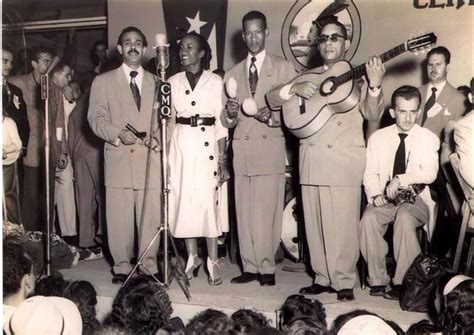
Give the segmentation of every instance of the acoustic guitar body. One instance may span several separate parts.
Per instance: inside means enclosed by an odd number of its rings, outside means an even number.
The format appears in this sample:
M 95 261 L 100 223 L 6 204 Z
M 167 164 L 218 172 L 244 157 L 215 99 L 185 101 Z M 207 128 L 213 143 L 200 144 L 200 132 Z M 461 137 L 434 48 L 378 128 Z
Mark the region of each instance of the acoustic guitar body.
M 321 129 L 330 118 L 335 114 L 348 112 L 358 104 L 360 96 L 360 92 L 353 79 L 339 85 L 331 80 L 351 70 L 351 64 L 345 61 L 340 61 L 323 73 L 317 73 L 313 70 L 308 71 L 294 79 L 292 83 L 310 81 L 316 84 L 319 89 L 310 99 L 306 100 L 295 95 L 283 105 L 283 116 L 286 127 L 298 138 L 306 138 L 314 134 Z

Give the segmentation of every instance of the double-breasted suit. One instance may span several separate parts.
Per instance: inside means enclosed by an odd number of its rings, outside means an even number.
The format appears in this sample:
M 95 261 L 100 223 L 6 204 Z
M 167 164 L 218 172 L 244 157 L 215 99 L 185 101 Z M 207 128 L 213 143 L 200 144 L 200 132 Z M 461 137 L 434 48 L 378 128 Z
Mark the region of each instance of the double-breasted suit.
M 261 122 L 252 116 L 248 116 L 240 110 L 236 120 L 232 122 L 223 117 L 224 124 L 230 128 L 235 127 L 232 143 L 233 155 L 233 166 L 235 177 L 235 198 L 240 251 L 244 272 L 266 274 L 273 274 L 275 270 L 275 253 L 278 247 L 281 236 L 282 215 L 284 202 L 285 170 L 285 140 L 281 127 L 280 114 L 279 110 L 272 112 L 271 121 L 272 126 Z M 266 107 L 265 93 L 274 87 L 294 77 L 296 72 L 292 64 L 282 58 L 266 53 L 258 77 L 258 81 L 254 97 L 258 108 Z M 252 98 L 249 83 L 249 72 L 247 57 L 228 71 L 225 76 L 224 81 L 232 77 L 236 80 L 238 87 L 237 96 L 241 102 L 247 98 Z
M 360 209 L 362 179 L 365 166 L 365 143 L 363 133 L 363 120 L 378 121 L 383 111 L 383 97 L 381 92 L 373 95 L 368 93 L 367 85 L 364 81 L 361 90 L 362 94 L 358 105 L 346 113 L 334 114 L 320 130 L 311 136 L 300 140 L 299 159 L 299 170 L 307 241 L 309 247 L 312 269 L 316 274 L 315 283 L 324 286 L 330 286 L 336 290 L 352 289 L 356 282 L 356 263 L 359 257 L 358 228 Z M 280 95 L 283 85 L 269 92 L 267 98 L 271 106 L 280 106 L 286 102 Z M 323 66 L 314 70 L 323 73 Z
M 156 81 L 152 74 L 142 69 L 143 76 L 140 93 L 141 97 L 141 109 L 137 109 L 126 75 L 125 64 L 117 69 L 100 75 L 94 79 L 91 90 L 88 118 L 89 123 L 94 133 L 105 141 L 104 154 L 104 166 L 106 193 L 106 215 L 109 247 L 114 260 L 114 274 L 126 274 L 131 270 L 130 259 L 133 255 L 134 233 L 134 221 L 137 225 L 139 254 L 141 255 L 157 231 L 161 217 L 160 193 L 161 185 L 161 167 L 160 154 L 155 150 L 151 151 L 149 168 L 147 170 L 147 160 L 148 148 L 139 141 L 131 145 L 124 145 L 118 137 L 121 131 L 129 124 L 140 132 L 146 132 L 149 137 Z M 142 264 L 152 273 L 157 273 L 156 257 L 158 245 L 154 243 Z M 154 136 L 159 137 L 158 123 L 155 119 L 153 127 Z M 147 191 L 147 202 L 143 214 L 145 188 Z M 147 174 L 149 178 L 145 184 Z

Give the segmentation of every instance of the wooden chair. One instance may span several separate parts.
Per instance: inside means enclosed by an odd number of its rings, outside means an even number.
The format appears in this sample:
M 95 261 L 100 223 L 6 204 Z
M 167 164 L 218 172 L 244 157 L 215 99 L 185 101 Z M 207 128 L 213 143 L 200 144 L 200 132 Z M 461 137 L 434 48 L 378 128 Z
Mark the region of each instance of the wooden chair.
M 473 190 L 460 175 L 459 168 L 459 156 L 454 152 L 450 157 L 450 161 L 455 172 L 458 181 L 462 189 L 464 195 L 464 199 L 462 207 L 462 218 L 461 225 L 454 258 L 452 270 L 458 273 L 462 253 L 462 249 L 466 238 L 466 234 L 474 234 L 474 226 L 469 227 L 469 222 L 473 220 L 471 208 L 469 206 L 469 199 L 471 198 Z M 470 239 L 467 259 L 466 261 L 465 274 L 469 275 L 473 256 L 474 254 L 474 235 Z

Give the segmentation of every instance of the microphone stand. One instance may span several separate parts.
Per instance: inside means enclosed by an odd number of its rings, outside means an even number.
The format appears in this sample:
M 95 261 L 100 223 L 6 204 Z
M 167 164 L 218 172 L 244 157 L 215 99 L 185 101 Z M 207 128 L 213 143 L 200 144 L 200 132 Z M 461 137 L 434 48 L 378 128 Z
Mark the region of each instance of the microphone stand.
M 161 285 L 168 288 L 171 282 L 169 274 L 169 260 L 168 241 L 170 241 L 176 258 L 176 263 L 171 277 L 176 277 L 178 283 L 188 301 L 192 300 L 188 288 L 190 284 L 186 276 L 183 263 L 179 257 L 173 237 L 169 233 L 169 198 L 168 169 L 167 127 L 169 115 L 162 113 L 158 119 L 160 103 L 159 98 L 162 85 L 166 79 L 166 70 L 167 66 L 162 66 L 157 63 L 157 73 L 159 73 L 159 77 L 156 83 L 156 87 L 150 129 L 150 141 L 147 160 L 147 177 L 145 183 L 148 186 L 148 175 L 150 167 L 150 155 L 152 150 L 152 140 L 153 130 L 156 120 L 159 119 L 161 127 L 161 138 L 162 148 L 161 152 L 162 170 L 162 218 L 159 229 L 151 241 L 122 285 L 121 288 L 125 287 L 144 259 L 155 241 L 160 238 L 161 233 L 163 233 L 163 244 L 164 266 L 163 283 L 151 273 L 152 278 Z M 146 194 L 145 192 L 143 209 L 145 208 L 146 200 Z M 148 272 L 147 268 L 143 268 Z
M 44 106 L 45 112 L 45 172 L 46 198 L 46 273 L 49 277 L 51 274 L 51 229 L 50 220 L 51 222 L 50 213 L 50 185 L 49 164 L 50 166 L 49 157 L 50 148 L 49 119 L 49 77 L 47 73 L 41 76 L 41 99 L 45 102 Z

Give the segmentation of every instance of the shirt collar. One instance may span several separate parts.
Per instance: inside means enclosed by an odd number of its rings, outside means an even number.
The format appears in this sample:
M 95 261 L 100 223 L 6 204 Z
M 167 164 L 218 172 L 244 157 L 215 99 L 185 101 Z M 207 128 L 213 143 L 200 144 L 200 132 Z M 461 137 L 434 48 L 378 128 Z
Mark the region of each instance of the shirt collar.
M 248 53 L 247 60 L 247 70 L 250 66 L 251 62 L 251 58 L 254 57 L 256 58 L 255 64 L 257 68 L 258 73 L 259 73 L 266 55 L 266 51 L 265 49 L 256 55 L 252 55 L 251 53 Z
M 434 84 L 430 82 L 429 83 L 427 89 L 427 98 L 428 100 L 431 95 L 431 90 L 434 86 L 437 89 L 436 94 L 436 96 L 438 96 L 445 86 L 447 81 L 448 80 L 445 80 L 439 83 Z
M 137 71 L 138 73 L 137 77 L 135 77 L 135 80 L 138 82 L 143 76 L 144 70 L 142 66 L 141 65 L 138 69 L 134 70 L 124 63 L 122 63 L 122 68 L 125 74 L 128 81 L 130 82 L 131 79 L 130 74 L 131 71 Z

